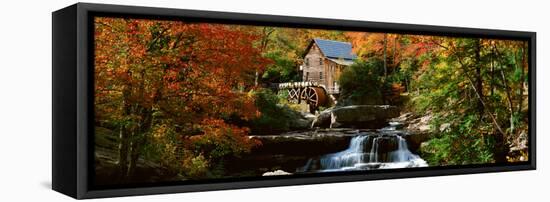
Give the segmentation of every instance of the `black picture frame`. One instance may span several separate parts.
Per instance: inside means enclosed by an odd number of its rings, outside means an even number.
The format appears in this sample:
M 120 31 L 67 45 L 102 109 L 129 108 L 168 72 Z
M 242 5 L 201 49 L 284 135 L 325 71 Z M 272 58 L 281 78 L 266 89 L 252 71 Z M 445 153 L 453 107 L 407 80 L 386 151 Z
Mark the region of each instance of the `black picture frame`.
M 536 32 L 529 32 L 435 26 L 343 20 L 220 12 L 143 7 L 82 3 L 78 3 L 54 12 L 52 16 L 52 76 L 52 110 L 53 115 L 52 130 L 52 189 L 77 199 L 120 196 L 173 193 L 201 191 L 312 184 L 432 176 L 528 170 L 536 170 Z M 237 180 L 215 180 L 196 183 L 162 183 L 151 185 L 137 185 L 129 187 L 108 187 L 98 188 L 91 183 L 94 168 L 93 147 L 94 108 L 93 103 L 94 90 L 93 85 L 93 16 L 126 16 L 138 18 L 163 19 L 181 19 L 207 22 L 311 28 L 337 29 L 355 31 L 383 32 L 451 36 L 527 40 L 529 45 L 529 159 L 526 163 L 433 167 L 409 169 L 383 170 L 369 173 L 357 172 L 296 176 L 278 176 L 259 178 L 245 178 Z

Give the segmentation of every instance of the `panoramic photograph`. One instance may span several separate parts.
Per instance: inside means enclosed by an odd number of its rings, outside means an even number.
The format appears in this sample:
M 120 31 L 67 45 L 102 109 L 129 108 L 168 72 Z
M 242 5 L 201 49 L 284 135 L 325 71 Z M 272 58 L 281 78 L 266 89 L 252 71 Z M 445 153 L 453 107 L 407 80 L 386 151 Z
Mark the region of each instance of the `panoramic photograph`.
M 360 171 L 366 173 L 382 169 L 413 169 L 421 167 L 509 164 L 529 161 L 528 41 L 484 38 L 465 38 L 441 36 L 244 25 L 111 17 L 94 17 L 94 170 L 94 185 L 123 185 L 170 182 L 197 182 L 214 179 L 281 176 Z

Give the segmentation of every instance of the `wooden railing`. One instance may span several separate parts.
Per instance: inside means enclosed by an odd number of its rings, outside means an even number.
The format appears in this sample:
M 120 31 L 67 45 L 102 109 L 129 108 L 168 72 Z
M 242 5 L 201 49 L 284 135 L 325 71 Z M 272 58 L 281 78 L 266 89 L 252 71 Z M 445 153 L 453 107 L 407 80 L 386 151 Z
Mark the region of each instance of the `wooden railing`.
M 329 94 L 338 94 L 340 93 L 340 89 L 338 86 L 332 87 L 327 88 L 326 86 L 321 84 L 317 82 L 312 81 L 308 81 L 306 82 L 293 82 L 281 83 L 277 84 L 277 88 L 280 89 L 289 89 L 296 88 L 315 87 L 321 87 Z
M 338 91 L 340 90 L 339 87 L 330 87 L 326 89 L 328 94 L 337 94 L 341 93 Z

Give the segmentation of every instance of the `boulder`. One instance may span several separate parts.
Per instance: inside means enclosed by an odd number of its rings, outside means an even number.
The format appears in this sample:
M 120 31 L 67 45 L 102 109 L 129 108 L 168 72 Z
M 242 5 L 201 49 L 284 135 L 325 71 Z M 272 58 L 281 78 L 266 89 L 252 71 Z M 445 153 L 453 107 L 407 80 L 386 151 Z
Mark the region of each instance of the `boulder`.
M 389 119 L 399 116 L 399 110 L 396 106 L 382 105 L 350 105 L 352 106 L 347 106 L 330 109 L 321 112 L 312 123 L 312 127 L 331 128 L 363 128 L 374 129 L 383 127 L 387 125 Z
M 323 111 L 322 111 L 313 119 L 311 127 L 329 128 L 331 123 L 331 112 L 333 109 L 334 108 L 330 108 Z
M 431 130 L 430 122 L 433 116 L 430 112 L 427 113 L 421 116 L 408 112 L 402 114 L 398 117 L 391 119 L 390 121 L 402 124 L 401 129 L 406 133 L 402 135 L 407 141 L 410 150 L 417 153 L 420 151 L 421 144 L 433 138 L 433 134 Z M 447 130 L 450 124 L 443 124 L 440 128 L 441 131 Z
M 431 124 L 430 123 L 433 117 L 434 116 L 430 113 L 427 113 L 426 115 L 408 120 L 407 122 L 408 126 L 405 128 L 409 131 L 413 131 L 416 133 L 426 133 L 430 132 L 431 126 Z
M 414 151 L 412 152 L 418 153 L 419 150 L 421 146 L 421 144 L 431 139 L 432 137 L 430 133 L 428 132 L 421 132 L 417 131 L 415 132 L 409 131 L 409 132 L 403 135 L 402 137 L 406 139 L 408 144 L 409 150 Z
M 275 170 L 277 171 L 263 173 L 262 176 L 271 176 L 286 175 L 292 175 L 292 173 L 289 173 L 282 170 Z
M 309 129 L 314 119 L 313 118 L 309 118 L 305 117 L 306 118 L 301 118 L 297 119 L 294 121 L 290 122 L 290 124 L 289 128 L 292 130 L 300 130 Z

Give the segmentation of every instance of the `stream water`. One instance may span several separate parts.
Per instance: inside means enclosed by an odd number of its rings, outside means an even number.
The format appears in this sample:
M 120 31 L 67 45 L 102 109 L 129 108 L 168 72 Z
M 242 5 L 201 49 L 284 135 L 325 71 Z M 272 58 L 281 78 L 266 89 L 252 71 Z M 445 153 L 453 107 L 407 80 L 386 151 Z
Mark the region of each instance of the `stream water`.
M 297 173 L 304 172 L 330 172 L 337 171 L 360 170 L 385 169 L 396 168 L 425 167 L 429 165 L 417 155 L 412 153 L 408 148 L 406 139 L 401 136 L 402 133 L 396 129 L 395 124 L 390 124 L 390 126 L 381 129 L 376 133 L 361 133 L 351 139 L 348 149 L 339 152 L 328 154 L 318 157 L 309 159 L 304 167 L 296 169 Z

